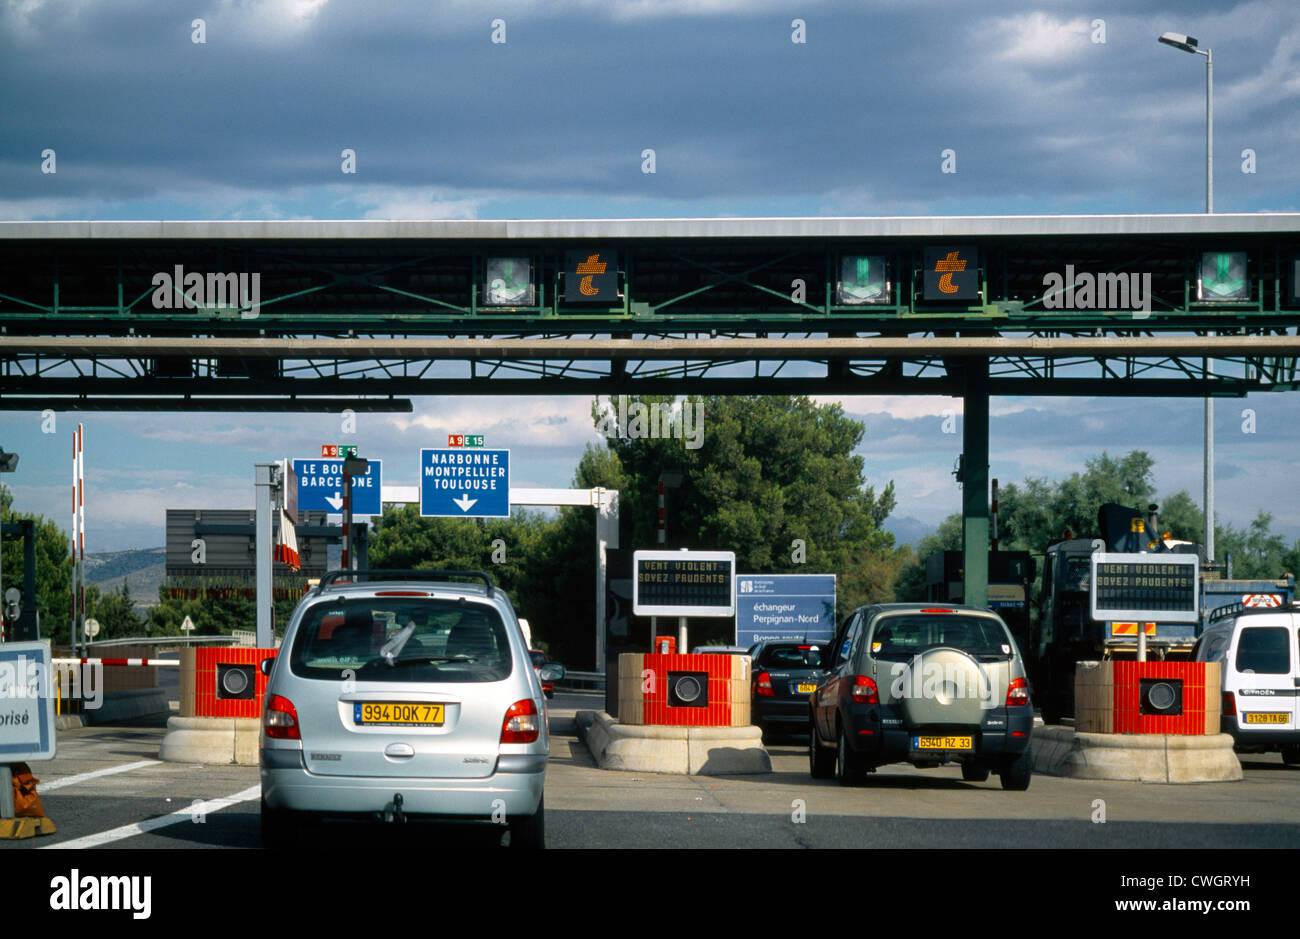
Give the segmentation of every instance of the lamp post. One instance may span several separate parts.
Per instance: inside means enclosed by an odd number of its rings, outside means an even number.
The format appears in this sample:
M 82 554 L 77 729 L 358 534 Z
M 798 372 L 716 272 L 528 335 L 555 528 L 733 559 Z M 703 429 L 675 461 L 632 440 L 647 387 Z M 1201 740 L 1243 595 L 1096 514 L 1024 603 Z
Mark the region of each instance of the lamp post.
M 1213 89 L 1212 50 L 1200 48 L 1196 38 L 1167 31 L 1158 38 L 1159 42 L 1192 54 L 1205 55 L 1206 61 L 1206 214 L 1213 214 L 1212 152 L 1213 140 Z M 1205 397 L 1204 402 L 1204 466 L 1203 470 L 1204 540 L 1207 562 L 1214 559 L 1214 406 L 1212 397 Z
M 658 499 L 657 514 L 657 546 L 659 550 L 666 550 L 666 501 L 665 490 L 669 488 L 678 489 L 684 480 L 684 473 L 679 469 L 662 469 L 658 477 L 657 486 Z M 686 651 L 687 633 L 686 617 L 678 617 L 678 652 L 683 655 Z M 657 617 L 652 617 L 652 643 L 657 633 Z

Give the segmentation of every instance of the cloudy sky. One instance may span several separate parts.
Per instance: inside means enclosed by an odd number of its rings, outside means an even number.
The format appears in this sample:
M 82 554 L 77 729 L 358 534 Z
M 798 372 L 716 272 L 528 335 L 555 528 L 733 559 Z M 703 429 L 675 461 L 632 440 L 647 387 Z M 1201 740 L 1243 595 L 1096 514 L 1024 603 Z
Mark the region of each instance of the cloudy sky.
M 1293 0 L 997 0 L 780 0 L 544 0 L 348 3 L 331 0 L 135 0 L 131 3 L 0 0 L 0 219 L 489 218 L 967 215 L 1196 212 L 1204 207 L 1204 60 L 1155 43 L 1164 30 L 1195 35 L 1215 56 L 1215 208 L 1221 212 L 1300 212 L 1300 6 Z M 60 414 L 51 435 L 38 415 L 0 411 L 0 445 L 23 456 L 12 482 L 20 507 L 67 521 L 70 435 L 78 419 L 86 425 L 89 549 L 160 546 L 164 508 L 251 506 L 253 461 L 314 455 L 323 441 L 353 442 L 386 461 L 387 481 L 413 484 L 418 450 L 463 430 L 512 449 L 514 485 L 566 486 L 591 430 L 588 398 L 416 398 L 413 416 L 359 415 L 356 438 L 342 438 L 337 416 Z M 1067 475 L 1101 452 L 1151 451 L 1161 492 L 1200 491 L 1200 400 L 1000 399 L 993 401 L 991 474 L 1004 481 Z M 1218 515 L 1241 526 L 1263 508 L 1290 537 L 1300 537 L 1300 499 L 1292 476 L 1300 409 L 1295 395 L 1261 395 L 1217 407 Z M 949 398 L 844 398 L 868 428 L 861 449 L 872 485 L 897 482 L 900 515 L 933 525 L 960 506 L 952 471 L 961 436 L 942 432 Z M 941 173 L 941 152 L 955 150 L 957 173 Z M 342 173 L 342 150 L 354 150 L 357 173 Z M 642 173 L 644 149 L 655 150 L 656 173 Z M 45 151 L 54 150 L 56 173 L 41 172 Z

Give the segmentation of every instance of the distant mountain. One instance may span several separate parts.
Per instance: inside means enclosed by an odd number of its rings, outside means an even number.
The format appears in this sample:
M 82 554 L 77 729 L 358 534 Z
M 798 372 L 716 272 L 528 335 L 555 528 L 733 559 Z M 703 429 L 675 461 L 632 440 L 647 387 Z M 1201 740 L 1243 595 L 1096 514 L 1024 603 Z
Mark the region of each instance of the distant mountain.
M 110 593 L 118 589 L 124 581 L 128 584 L 136 610 L 147 608 L 157 604 L 158 590 L 165 578 L 165 548 L 137 549 L 124 551 L 92 553 L 86 556 L 86 583 L 94 584 L 104 593 Z
M 883 525 L 884 529 L 894 535 L 896 545 L 901 546 L 905 544 L 915 547 L 920 540 L 936 531 L 936 526 L 930 525 L 914 517 L 908 516 L 898 518 L 890 516 L 886 518 Z

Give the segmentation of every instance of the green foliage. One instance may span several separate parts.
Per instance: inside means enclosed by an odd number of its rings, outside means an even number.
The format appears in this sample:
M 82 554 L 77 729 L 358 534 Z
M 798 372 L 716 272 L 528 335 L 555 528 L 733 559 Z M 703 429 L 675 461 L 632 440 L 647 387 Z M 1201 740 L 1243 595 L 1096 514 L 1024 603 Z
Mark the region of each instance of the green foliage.
M 0 483 L 0 519 L 9 523 L 31 518 L 35 523 L 36 601 L 40 615 L 42 636 L 60 643 L 67 642 L 71 627 L 71 539 L 55 522 L 37 514 L 14 512 L 12 507 L 13 495 L 6 486 Z M 6 589 L 11 586 L 23 587 L 23 539 L 19 536 L 6 536 L 3 540 L 3 583 Z M 87 601 L 89 605 L 93 588 L 87 586 Z
M 1135 451 L 1116 459 L 1106 453 L 1085 462 L 1085 470 L 1056 483 L 1034 477 L 1003 487 L 999 495 L 1001 546 L 1002 550 L 1026 550 L 1037 556 L 1040 567 L 1044 550 L 1049 543 L 1064 537 L 1097 537 L 1097 511 L 1104 502 L 1114 502 L 1141 510 L 1145 516 L 1148 504 L 1158 503 L 1161 534 L 1167 532 L 1175 540 L 1203 542 L 1203 512 L 1187 491 L 1179 491 L 1161 501 L 1157 500 L 1153 477 L 1154 461 L 1145 451 Z M 1262 510 L 1247 529 L 1216 525 L 1215 560 L 1221 562 L 1229 551 L 1234 558 L 1234 576 L 1243 579 L 1273 579 L 1300 568 L 1300 540 L 1289 548 L 1282 536 L 1271 531 L 1272 516 Z M 897 582 L 896 599 L 912 601 L 925 599 L 924 561 L 933 551 L 962 548 L 961 516 L 955 513 L 944 520 L 938 532 L 920 541 L 914 561 L 904 565 Z
M 853 452 L 863 439 L 864 425 L 845 416 L 839 404 L 819 405 L 804 396 L 714 397 L 687 398 L 703 408 L 702 446 L 690 450 L 680 438 L 610 438 L 607 447 L 589 447 L 578 470 L 578 484 L 591 485 L 590 479 L 621 490 L 621 545 L 643 550 L 657 546 L 658 479 L 663 470 L 676 469 L 684 474 L 681 487 L 666 490 L 666 543 L 669 548 L 735 550 L 738 569 L 747 572 L 832 572 L 838 574 L 839 610 L 892 597 L 900 562 L 891 535 L 880 526 L 896 504 L 892 482 L 878 494 L 864 479 L 864 459 Z M 693 646 L 721 637 L 710 636 L 708 623 L 691 624 Z M 668 396 L 629 396 L 629 415 L 635 403 L 651 405 L 674 400 Z M 579 598 L 592 595 L 583 585 Z
M 169 597 L 169 586 L 165 583 L 159 586 L 159 602 L 150 609 L 146 629 L 149 635 L 185 635 L 180 627 L 187 615 L 191 618 L 196 628 L 191 635 L 229 635 L 233 629 L 256 631 L 256 605 L 253 597 L 223 596 L 212 590 L 207 597 Z M 278 598 L 273 601 L 272 611 L 273 629 L 276 634 L 282 634 L 291 613 L 298 601 L 294 598 Z
M 97 639 L 110 639 L 140 636 L 144 634 L 145 622 L 134 610 L 129 585 L 124 582 L 117 590 L 105 595 L 96 590 L 93 602 L 90 593 L 90 587 L 87 588 L 87 616 L 96 619 L 101 627 Z

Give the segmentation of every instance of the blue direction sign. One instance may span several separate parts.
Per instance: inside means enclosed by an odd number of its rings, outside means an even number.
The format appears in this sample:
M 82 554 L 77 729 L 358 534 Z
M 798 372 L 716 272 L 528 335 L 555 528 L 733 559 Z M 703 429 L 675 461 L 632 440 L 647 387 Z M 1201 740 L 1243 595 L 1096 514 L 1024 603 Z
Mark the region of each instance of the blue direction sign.
M 747 648 L 761 640 L 800 640 L 830 642 L 835 630 L 836 574 L 831 574 L 737 574 L 736 645 Z
M 459 517 L 507 517 L 509 513 L 509 450 L 468 448 L 421 449 L 420 472 L 420 516 Z
M 343 459 L 329 458 L 293 459 L 293 470 L 298 479 L 298 511 L 316 510 L 339 514 L 343 509 L 342 485 L 343 481 Z M 354 516 L 382 515 L 382 460 L 370 460 L 367 475 L 352 477 L 352 509 Z

